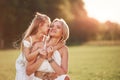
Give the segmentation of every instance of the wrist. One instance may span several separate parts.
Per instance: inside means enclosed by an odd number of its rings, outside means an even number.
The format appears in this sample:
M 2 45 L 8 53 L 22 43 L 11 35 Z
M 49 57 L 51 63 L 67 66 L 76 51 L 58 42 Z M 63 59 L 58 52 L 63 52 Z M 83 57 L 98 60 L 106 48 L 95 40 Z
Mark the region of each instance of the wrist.
M 40 58 L 45 59 L 46 59 L 46 56 L 41 54 L 39 54 Z
M 43 58 L 39 58 L 38 61 L 39 62 L 43 61 L 44 59 Z
M 48 62 L 51 63 L 55 60 L 52 58 L 48 58 Z

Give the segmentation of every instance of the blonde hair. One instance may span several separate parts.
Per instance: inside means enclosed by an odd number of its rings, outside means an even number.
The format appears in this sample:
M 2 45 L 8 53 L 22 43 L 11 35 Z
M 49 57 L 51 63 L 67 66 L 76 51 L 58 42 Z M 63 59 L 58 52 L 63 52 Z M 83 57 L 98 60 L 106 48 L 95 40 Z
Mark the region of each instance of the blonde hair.
M 22 41 L 32 34 L 36 33 L 38 29 L 39 25 L 39 23 L 43 23 L 44 24 L 46 22 L 48 22 L 48 24 L 51 24 L 51 20 L 50 19 L 47 15 L 39 13 L 38 11 L 35 16 L 27 30 L 23 33 L 22 38 L 23 39 L 18 40 L 14 42 L 13 41 L 13 46 L 16 48 L 20 48 L 21 50 L 23 46 L 22 45 Z M 19 44 L 18 42 L 19 40 Z M 19 45 L 19 46 L 18 47 L 18 45 Z
M 46 22 L 47 20 L 50 25 L 51 21 L 49 17 L 47 15 L 43 14 L 37 12 L 35 16 L 27 30 L 26 29 L 25 34 L 23 38 L 24 40 L 26 38 L 34 32 L 36 32 L 40 22 L 42 23 L 43 22 L 44 24 L 45 20 Z
M 57 21 L 60 22 L 63 27 L 62 26 L 63 30 L 61 40 L 62 41 L 66 42 L 69 37 L 69 28 L 67 24 L 64 19 L 60 18 L 62 19 L 55 18 L 57 19 L 54 19 L 52 23 L 57 22 Z

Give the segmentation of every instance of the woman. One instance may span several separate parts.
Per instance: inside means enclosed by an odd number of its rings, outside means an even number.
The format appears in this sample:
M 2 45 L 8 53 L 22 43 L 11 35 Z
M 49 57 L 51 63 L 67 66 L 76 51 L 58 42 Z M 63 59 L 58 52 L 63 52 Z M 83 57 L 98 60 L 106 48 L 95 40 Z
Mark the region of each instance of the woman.
M 41 42 L 44 42 L 46 38 L 47 33 L 48 35 L 49 27 L 51 22 L 49 17 L 48 16 L 43 14 L 37 13 L 30 26 L 29 26 L 21 43 L 22 44 L 21 47 L 21 53 L 17 59 L 16 62 L 16 80 L 32 80 L 34 75 L 33 73 L 31 76 L 28 76 L 26 73 L 26 67 L 28 64 L 29 62 L 29 65 L 32 65 L 39 56 L 38 55 L 40 51 L 39 47 L 41 46 L 39 46 L 35 47 L 35 45 Z M 58 46 L 54 46 L 54 49 L 60 48 L 63 44 L 64 43 L 59 43 Z
M 38 52 L 37 50 L 33 52 L 32 53 L 34 54 L 30 54 L 31 50 L 33 44 L 38 41 L 42 41 L 44 37 L 44 35 L 47 35 L 49 28 L 51 22 L 49 17 L 43 14 L 37 13 L 32 21 L 31 25 L 29 26 L 21 43 L 22 44 L 21 47 L 21 53 L 17 59 L 16 62 L 16 80 L 32 80 L 33 76 L 34 75 L 28 76 L 26 74 L 26 63 L 33 60 L 36 56 L 37 56 Z
M 69 36 L 69 30 L 67 25 L 63 19 L 56 19 L 52 22 L 51 27 L 52 27 L 49 33 L 50 37 L 50 39 L 47 43 L 46 48 L 39 51 L 40 55 L 40 58 L 36 60 L 36 62 L 32 65 L 28 65 L 26 70 L 28 75 L 30 75 L 34 73 L 35 76 L 33 80 L 70 80 L 68 76 L 66 75 L 68 71 L 68 50 L 67 46 L 64 45 L 63 47 L 57 50 L 54 50 L 52 46 L 56 46 L 58 43 L 62 41 L 62 42 L 64 41 L 65 43 Z

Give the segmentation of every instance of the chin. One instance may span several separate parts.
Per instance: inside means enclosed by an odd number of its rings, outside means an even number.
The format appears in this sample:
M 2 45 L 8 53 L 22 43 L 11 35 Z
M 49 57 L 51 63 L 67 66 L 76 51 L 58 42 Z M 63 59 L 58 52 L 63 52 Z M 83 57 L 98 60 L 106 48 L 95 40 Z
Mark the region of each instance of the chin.
M 47 34 L 47 31 L 45 31 L 45 34 Z
M 48 35 L 53 36 L 55 35 L 51 33 Z

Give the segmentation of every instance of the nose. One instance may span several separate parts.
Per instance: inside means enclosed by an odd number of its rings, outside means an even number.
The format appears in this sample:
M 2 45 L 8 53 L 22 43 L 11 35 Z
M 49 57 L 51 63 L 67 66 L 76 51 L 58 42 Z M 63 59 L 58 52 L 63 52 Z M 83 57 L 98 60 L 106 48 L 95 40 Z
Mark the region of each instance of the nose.
M 49 28 L 49 31 L 53 29 L 51 28 Z
M 52 28 L 51 31 L 56 31 L 56 28 Z
M 56 26 L 53 26 L 52 29 L 55 30 L 56 28 Z

